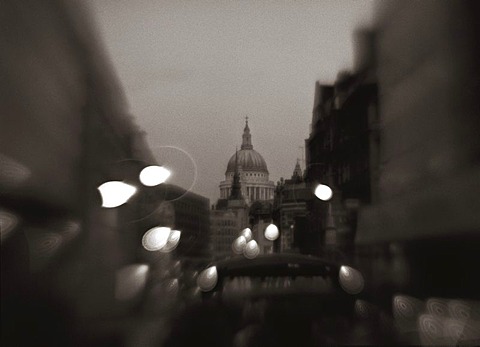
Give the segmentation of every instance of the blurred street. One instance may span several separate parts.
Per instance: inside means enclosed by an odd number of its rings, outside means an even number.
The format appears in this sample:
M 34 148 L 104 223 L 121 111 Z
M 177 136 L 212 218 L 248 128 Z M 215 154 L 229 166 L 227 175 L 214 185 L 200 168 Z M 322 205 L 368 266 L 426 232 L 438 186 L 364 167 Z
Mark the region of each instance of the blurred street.
M 1 274 L 1 346 L 238 346 L 409 345 L 480 346 L 480 2 L 469 0 L 302 1 L 288 2 L 144 1 L 139 2 L 48 0 L 43 1 L 3 0 L 0 6 L 0 193 Z

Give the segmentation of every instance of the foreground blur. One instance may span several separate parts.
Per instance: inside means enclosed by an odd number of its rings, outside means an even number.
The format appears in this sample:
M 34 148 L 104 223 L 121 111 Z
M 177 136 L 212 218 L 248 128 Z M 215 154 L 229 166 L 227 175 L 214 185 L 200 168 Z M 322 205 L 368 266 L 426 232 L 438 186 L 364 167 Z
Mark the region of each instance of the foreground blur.
M 253 237 L 251 228 L 237 229 L 232 237 L 231 260 L 218 261 L 209 244 L 209 199 L 168 183 L 168 177 L 183 168 L 160 168 L 128 111 L 122 89 L 105 54 L 85 8 L 74 1 L 41 1 L 5 0 L 0 5 L 2 31 L 0 35 L 0 198 L 2 346 L 254 346 L 364 344 L 479 345 L 480 338 L 480 237 L 479 172 L 480 135 L 479 117 L 480 5 L 474 1 L 384 1 L 379 11 L 377 27 L 362 38 L 376 49 L 359 49 L 355 76 L 341 77 L 335 86 L 319 86 L 308 150 L 326 163 L 312 162 L 307 172 L 312 183 L 323 182 L 315 192 L 318 199 L 309 202 L 311 228 L 297 237 L 298 252 L 316 255 L 315 261 L 295 255 L 264 254 L 266 247 Z M 332 167 L 340 166 L 341 151 L 335 154 L 326 134 L 336 129 L 342 133 L 340 125 L 325 126 L 341 112 L 349 113 L 351 105 L 363 98 L 354 92 L 359 85 L 367 85 L 367 98 L 375 99 L 369 110 L 371 133 L 369 168 L 362 166 L 358 179 L 368 181 L 365 201 L 354 201 L 346 216 L 335 215 L 342 195 L 357 194 L 356 185 L 333 186 Z M 284 230 L 267 220 L 264 237 L 276 245 L 284 239 Z M 348 219 L 349 228 L 339 228 L 338 219 Z M 352 173 L 343 169 L 346 183 Z

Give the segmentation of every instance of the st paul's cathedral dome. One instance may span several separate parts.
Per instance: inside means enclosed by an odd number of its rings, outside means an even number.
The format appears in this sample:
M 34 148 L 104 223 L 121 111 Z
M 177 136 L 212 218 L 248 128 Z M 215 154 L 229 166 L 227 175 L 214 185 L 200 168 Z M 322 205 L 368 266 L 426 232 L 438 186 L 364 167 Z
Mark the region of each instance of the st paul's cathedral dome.
M 263 200 L 273 200 L 274 194 L 274 182 L 269 180 L 269 174 L 266 163 L 261 154 L 254 150 L 251 140 L 251 136 L 247 118 L 242 138 L 242 142 L 241 149 L 232 155 L 228 162 L 225 174 L 225 180 L 220 183 L 220 199 L 227 199 L 230 195 L 235 172 L 237 171 L 239 175 L 242 195 L 249 204 L 254 201 Z

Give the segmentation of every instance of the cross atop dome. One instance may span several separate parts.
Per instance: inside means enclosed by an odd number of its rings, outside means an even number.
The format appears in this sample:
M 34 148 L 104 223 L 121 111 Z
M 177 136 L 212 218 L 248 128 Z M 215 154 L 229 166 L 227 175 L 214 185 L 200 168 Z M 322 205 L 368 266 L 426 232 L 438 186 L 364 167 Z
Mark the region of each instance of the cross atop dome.
M 246 122 L 243 135 L 242 136 L 243 141 L 242 142 L 241 149 L 253 149 L 253 145 L 251 143 L 251 139 L 250 130 L 248 126 L 248 116 L 245 117 Z

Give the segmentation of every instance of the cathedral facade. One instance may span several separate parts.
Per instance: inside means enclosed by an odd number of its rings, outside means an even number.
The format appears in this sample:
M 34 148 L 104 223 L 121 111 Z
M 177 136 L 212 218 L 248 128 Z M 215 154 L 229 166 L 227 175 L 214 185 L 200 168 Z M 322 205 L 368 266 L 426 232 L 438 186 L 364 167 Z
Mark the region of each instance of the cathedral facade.
M 254 150 L 251 140 L 251 136 L 247 118 L 242 138 L 242 142 L 241 149 L 232 155 L 227 165 L 225 176 L 225 180 L 220 183 L 220 199 L 228 199 L 230 195 L 235 173 L 237 169 L 239 176 L 242 196 L 249 206 L 256 201 L 273 201 L 275 190 L 275 186 L 274 182 L 269 180 L 269 174 L 266 162 L 260 153 Z

